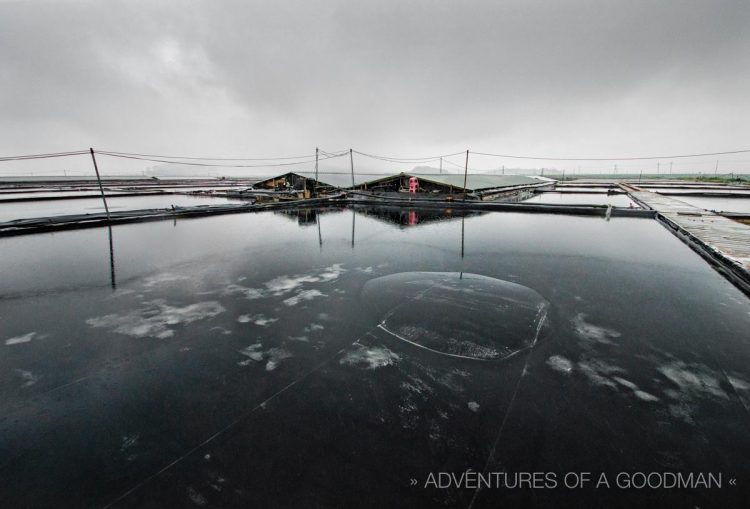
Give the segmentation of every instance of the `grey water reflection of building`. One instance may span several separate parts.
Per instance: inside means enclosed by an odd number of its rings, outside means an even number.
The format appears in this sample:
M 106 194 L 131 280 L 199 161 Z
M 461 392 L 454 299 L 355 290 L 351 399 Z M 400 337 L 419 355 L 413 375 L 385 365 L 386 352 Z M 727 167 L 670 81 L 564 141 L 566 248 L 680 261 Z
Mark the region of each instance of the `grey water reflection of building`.
M 283 217 L 286 217 L 297 222 L 299 226 L 312 226 L 317 224 L 319 215 L 321 213 L 318 209 L 308 208 L 296 208 L 292 209 L 274 211 L 273 213 Z
M 362 215 L 377 219 L 401 227 L 410 227 L 437 222 L 457 220 L 467 217 L 480 216 L 487 212 L 445 208 L 409 208 L 394 206 L 376 206 L 370 207 L 354 206 L 353 210 Z

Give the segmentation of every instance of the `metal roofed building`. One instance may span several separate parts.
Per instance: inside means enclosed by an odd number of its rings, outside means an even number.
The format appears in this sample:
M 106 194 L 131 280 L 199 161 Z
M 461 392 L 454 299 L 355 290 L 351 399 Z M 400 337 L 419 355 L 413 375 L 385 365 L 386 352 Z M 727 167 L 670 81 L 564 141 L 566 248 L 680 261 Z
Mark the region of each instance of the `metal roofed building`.
M 428 174 L 412 172 L 403 172 L 399 174 L 386 176 L 356 185 L 354 189 L 376 193 L 402 193 L 408 188 L 409 178 L 416 177 L 419 181 L 420 192 L 416 194 L 421 197 L 428 197 L 432 195 L 456 194 L 464 192 L 464 184 L 467 195 L 472 198 L 486 200 L 522 190 L 533 188 L 553 189 L 555 180 L 542 177 L 536 177 L 516 175 L 500 175 L 470 174 L 465 177 L 461 174 Z

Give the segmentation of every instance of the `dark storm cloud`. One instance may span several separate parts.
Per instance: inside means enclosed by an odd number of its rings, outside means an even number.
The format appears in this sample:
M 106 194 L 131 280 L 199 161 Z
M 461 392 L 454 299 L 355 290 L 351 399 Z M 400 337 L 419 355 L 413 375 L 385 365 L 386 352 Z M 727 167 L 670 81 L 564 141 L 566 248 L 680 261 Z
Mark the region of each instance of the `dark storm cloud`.
M 427 0 L 388 2 L 315 1 L 297 2 L 85 2 L 0 1 L 0 106 L 2 113 L 0 152 L 6 154 L 96 146 L 114 149 L 201 154 L 298 154 L 318 145 L 332 149 L 350 147 L 397 155 L 451 152 L 464 149 L 567 155 L 651 154 L 744 148 L 750 132 L 745 119 L 750 103 L 746 90 L 750 88 L 750 7 L 743 1 L 586 2 L 456 2 Z

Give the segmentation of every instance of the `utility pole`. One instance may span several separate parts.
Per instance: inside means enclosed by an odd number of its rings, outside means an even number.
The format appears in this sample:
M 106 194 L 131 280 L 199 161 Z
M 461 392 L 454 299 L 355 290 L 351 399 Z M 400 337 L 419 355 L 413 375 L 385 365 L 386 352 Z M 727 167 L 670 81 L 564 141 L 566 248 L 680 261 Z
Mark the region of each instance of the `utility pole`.
M 719 160 L 716 161 L 715 172 L 715 177 L 717 176 L 719 161 Z
M 354 188 L 355 184 L 354 172 L 353 159 L 353 151 L 350 147 L 350 158 L 351 172 L 352 188 Z
M 463 199 L 465 202 L 466 198 L 467 175 L 468 173 L 468 166 L 469 150 L 466 151 L 465 171 L 464 180 Z
M 672 173 L 673 162 L 670 162 L 670 167 L 669 172 L 670 176 Z
M 443 160 L 442 156 L 441 158 L 440 156 L 440 163 L 439 170 L 440 174 L 442 174 Z
M 657 177 L 660 173 L 660 162 L 657 162 Z
M 506 166 L 502 165 L 502 175 L 506 174 L 505 173 L 505 167 Z
M 316 147 L 315 169 L 315 182 L 313 188 L 314 186 L 314 197 L 317 197 L 318 177 L 318 167 L 319 149 L 320 148 Z
M 108 222 L 110 222 L 110 215 L 107 203 L 100 176 L 93 148 L 90 148 L 90 152 L 95 170 L 99 188 L 101 193 L 102 198 Z

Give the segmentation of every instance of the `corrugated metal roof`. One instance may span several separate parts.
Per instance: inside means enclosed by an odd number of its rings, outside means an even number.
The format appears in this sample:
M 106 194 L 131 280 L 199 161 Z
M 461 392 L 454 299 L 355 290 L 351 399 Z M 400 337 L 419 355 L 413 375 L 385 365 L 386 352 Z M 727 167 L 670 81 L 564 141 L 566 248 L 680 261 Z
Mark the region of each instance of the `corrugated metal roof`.
M 350 173 L 338 172 L 319 172 L 319 182 L 343 189 L 352 187 L 352 178 Z M 373 174 L 363 175 L 357 175 L 356 172 L 354 178 L 355 186 L 367 182 L 373 178 Z M 314 172 L 299 172 L 300 175 L 303 175 L 308 178 L 314 178 Z M 383 175 L 384 177 L 388 175 Z
M 533 177 L 514 175 L 487 175 L 469 174 L 466 178 L 466 186 L 467 190 L 475 191 L 477 190 L 535 184 L 541 181 Z M 408 175 L 413 175 L 421 179 L 458 188 L 463 188 L 464 184 L 464 175 L 454 174 L 410 174 Z

